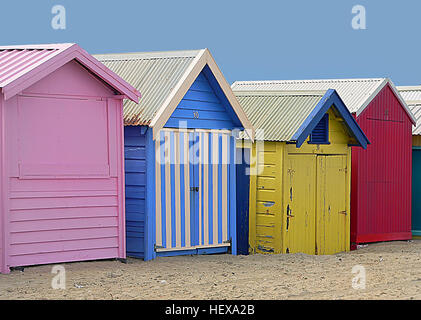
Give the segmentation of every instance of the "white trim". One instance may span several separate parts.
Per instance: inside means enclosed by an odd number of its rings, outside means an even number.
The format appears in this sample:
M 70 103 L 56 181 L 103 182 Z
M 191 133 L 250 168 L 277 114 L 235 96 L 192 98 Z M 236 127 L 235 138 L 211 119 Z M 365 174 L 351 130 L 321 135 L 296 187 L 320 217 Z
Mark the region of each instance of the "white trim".
M 222 90 L 238 117 L 249 137 L 254 141 L 254 129 L 251 123 L 248 119 L 245 113 L 220 70 L 208 49 L 202 49 L 189 66 L 180 80 L 171 92 L 155 115 L 151 121 L 150 125 L 153 129 L 153 140 L 157 137 L 159 132 L 164 126 L 177 106 L 205 66 L 208 65 Z
M 247 134 L 253 142 L 254 140 L 254 128 L 236 97 L 233 92 L 230 86 L 223 75 L 215 61 L 210 52 L 206 48 L 207 58 L 207 63 L 209 67 L 213 73 L 218 83 L 225 95 L 239 119 L 243 126 Z
M 165 200 L 166 232 L 166 247 L 171 249 L 172 245 L 172 218 L 171 195 L 171 168 L 170 164 L 171 154 L 171 138 L 169 132 L 165 132 L 164 135 L 165 142 L 164 143 L 164 160 L 165 166 L 164 164 L 165 170 Z
M 174 147 L 173 145 L 175 155 L 174 174 L 175 186 L 174 184 L 175 198 L 175 212 L 176 244 L 177 247 L 181 246 L 182 239 L 181 238 L 182 233 L 181 230 L 181 203 L 182 199 L 180 197 L 181 193 L 181 189 L 180 168 L 181 167 L 180 160 L 180 132 L 174 132 Z
M 398 91 L 420 91 L 421 89 L 421 85 L 417 85 L 413 86 L 397 86 Z
M 220 133 L 231 134 L 232 132 L 231 130 L 219 129 L 195 129 L 193 130 L 197 132 L 210 133 Z
M 155 193 L 156 191 L 155 198 L 155 203 L 156 207 L 155 214 L 156 236 L 155 234 L 156 245 L 162 246 L 162 219 L 161 196 L 161 143 L 161 139 L 154 141 L 155 147 L 155 155 L 156 159 L 155 164 Z
M 221 244 L 200 245 L 188 247 L 172 248 L 156 248 L 156 252 L 164 252 L 181 251 L 199 249 L 213 248 L 224 247 L 229 247 L 232 245 L 229 243 L 223 243 Z
M 357 111 L 355 112 L 358 117 L 366 108 L 377 95 L 385 86 L 388 82 L 388 80 L 389 79 L 385 78 L 383 80 L 376 88 L 360 107 L 359 107 Z
M 407 100 L 406 102 L 408 106 L 417 106 L 421 105 L 421 100 Z
M 396 96 L 404 107 L 408 115 L 411 119 L 416 126 L 417 121 L 411 110 L 406 102 L 402 97 L 399 91 L 390 79 L 388 78 L 387 80 Z
M 191 246 L 191 233 L 190 212 L 191 208 L 190 197 L 190 160 L 189 156 L 190 144 L 190 132 L 183 132 L 184 146 L 184 151 L 183 149 L 184 155 L 184 175 L 185 200 L 184 198 L 185 204 L 185 246 Z
M 175 109 L 186 93 L 193 83 L 195 78 L 201 71 L 205 65 L 203 57 L 205 53 L 205 48 L 195 57 L 177 84 L 166 99 L 151 121 L 150 125 L 153 129 L 153 139 L 157 139 L 156 138 L 159 132 L 164 126 Z

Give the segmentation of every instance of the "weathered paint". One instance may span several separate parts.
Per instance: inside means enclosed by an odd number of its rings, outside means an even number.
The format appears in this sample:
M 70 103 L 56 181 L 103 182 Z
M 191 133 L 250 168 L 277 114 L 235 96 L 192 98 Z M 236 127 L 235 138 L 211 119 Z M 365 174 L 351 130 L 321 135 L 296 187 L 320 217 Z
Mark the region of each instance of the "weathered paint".
M 350 221 L 350 159 L 351 149 L 348 145 L 350 137 L 342 124 L 342 119 L 337 117 L 329 108 L 329 144 L 314 145 L 308 143 L 308 138 L 299 148 L 294 144 L 289 144 L 285 142 L 257 142 L 253 144 L 252 150 L 250 186 L 250 253 L 290 253 L 301 252 L 309 254 L 330 254 L 342 251 L 348 251 L 350 247 L 350 235 L 349 231 Z
M 348 251 L 350 247 L 349 244 L 349 231 L 350 227 L 349 212 L 349 196 L 350 192 L 349 185 L 350 180 L 347 176 L 347 155 L 323 155 L 317 157 L 317 193 L 316 242 L 317 246 L 316 248 L 317 254 L 333 254 L 337 252 Z
M 250 186 L 250 225 L 249 229 L 251 253 L 261 252 L 268 253 L 280 253 L 282 240 L 281 238 L 282 208 L 282 179 L 283 147 L 282 143 L 276 142 L 256 142 L 252 148 Z
M 371 142 L 366 151 L 354 148 L 352 152 L 352 166 L 353 178 L 352 189 L 351 242 L 356 243 L 364 243 L 368 242 L 411 239 L 411 212 L 412 138 L 412 122 L 405 110 L 388 85 L 382 90 L 364 111 L 357 117 L 357 121 Z
M 2 120 L 4 133 L 2 141 L 3 155 L 7 155 L 3 167 L 2 187 L 3 200 L 2 217 L 4 224 L 2 272 L 8 272 L 10 267 L 62 262 L 112 258 L 125 258 L 124 185 L 122 96 L 116 94 L 105 81 L 94 76 L 75 61 L 70 61 L 6 101 L 2 100 Z

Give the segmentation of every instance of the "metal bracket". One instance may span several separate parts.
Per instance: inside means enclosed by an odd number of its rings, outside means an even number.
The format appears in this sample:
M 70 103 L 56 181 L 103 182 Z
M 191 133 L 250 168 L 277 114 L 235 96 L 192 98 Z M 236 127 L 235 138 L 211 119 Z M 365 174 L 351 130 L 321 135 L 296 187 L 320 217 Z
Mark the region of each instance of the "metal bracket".
M 154 251 L 158 250 L 156 249 L 161 249 L 165 248 L 165 247 L 154 244 Z

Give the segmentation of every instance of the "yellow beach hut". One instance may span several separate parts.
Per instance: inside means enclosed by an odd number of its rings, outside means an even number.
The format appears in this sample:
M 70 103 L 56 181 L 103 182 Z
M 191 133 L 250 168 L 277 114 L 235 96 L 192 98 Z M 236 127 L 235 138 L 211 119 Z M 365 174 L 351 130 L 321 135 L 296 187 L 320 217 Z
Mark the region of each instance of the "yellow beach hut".
M 251 147 L 250 165 L 249 234 L 249 253 L 287 253 L 330 254 L 350 250 L 350 205 L 351 145 L 366 148 L 369 141 L 334 89 L 324 91 L 233 91 L 256 130 L 255 143 L 240 141 L 236 145 L 244 148 Z

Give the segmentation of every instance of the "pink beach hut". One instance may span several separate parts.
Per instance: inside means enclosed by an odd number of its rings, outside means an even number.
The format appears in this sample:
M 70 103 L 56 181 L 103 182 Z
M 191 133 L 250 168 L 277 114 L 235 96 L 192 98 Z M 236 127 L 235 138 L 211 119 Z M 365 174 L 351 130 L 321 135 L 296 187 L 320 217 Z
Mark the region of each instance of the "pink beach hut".
M 48 45 L 14 46 L 0 47 L 0 272 L 8 273 L 12 267 L 75 261 L 115 258 L 125 259 L 124 175 L 122 106 L 124 98 L 137 102 L 140 96 L 139 92 L 74 43 Z

